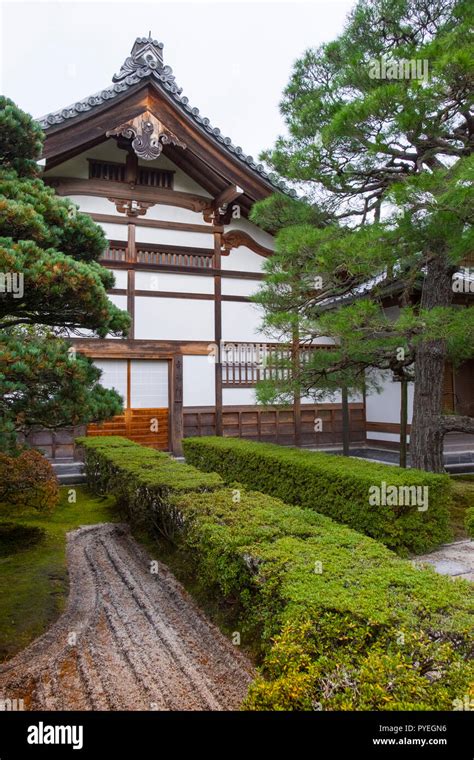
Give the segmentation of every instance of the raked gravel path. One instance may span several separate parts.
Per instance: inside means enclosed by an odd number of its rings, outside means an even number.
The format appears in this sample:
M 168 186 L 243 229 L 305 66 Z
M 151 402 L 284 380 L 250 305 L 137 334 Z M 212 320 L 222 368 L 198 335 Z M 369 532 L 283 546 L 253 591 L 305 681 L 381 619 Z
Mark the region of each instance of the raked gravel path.
M 474 541 L 467 539 L 444 545 L 438 550 L 425 555 L 417 556 L 413 562 L 430 564 L 438 573 L 457 578 L 463 578 L 474 582 Z
M 131 536 L 127 526 L 120 524 L 103 524 L 81 528 L 68 534 L 68 561 L 70 589 L 67 609 L 49 630 L 20 653 L 0 667 L 0 699 L 24 699 L 25 709 L 35 710 L 233 710 L 238 708 L 254 675 L 252 665 L 240 652 L 205 616 L 167 568 L 158 562 L 158 573 L 150 573 L 150 558 Z

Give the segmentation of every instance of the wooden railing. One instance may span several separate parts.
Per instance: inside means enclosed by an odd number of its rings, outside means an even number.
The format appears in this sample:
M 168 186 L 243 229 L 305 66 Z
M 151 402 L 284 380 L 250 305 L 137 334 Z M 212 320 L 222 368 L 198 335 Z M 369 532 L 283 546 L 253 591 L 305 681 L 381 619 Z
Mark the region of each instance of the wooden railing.
M 212 268 L 213 264 L 213 254 L 202 254 L 191 252 L 161 250 L 155 246 L 144 246 L 138 243 L 137 248 L 137 263 L 168 266 L 185 267 L 204 269 Z
M 221 349 L 222 375 L 222 382 L 224 387 L 251 387 L 262 381 L 284 379 L 290 371 L 292 359 L 292 351 L 290 347 L 267 343 L 239 343 L 234 342 L 222 344 Z M 323 344 L 310 347 L 306 346 L 301 347 L 299 353 L 299 363 L 303 365 L 307 363 L 315 350 L 329 350 L 332 346 Z
M 101 258 L 106 261 L 119 262 L 123 262 L 127 260 L 127 244 L 124 242 L 114 241 L 110 241 L 107 249 Z
M 132 262 L 147 265 L 198 269 L 200 270 L 213 268 L 214 259 L 213 252 L 207 249 L 187 248 L 177 246 L 136 243 L 134 251 L 129 250 L 127 243 L 123 241 L 109 241 L 109 246 L 100 259 L 105 262 Z

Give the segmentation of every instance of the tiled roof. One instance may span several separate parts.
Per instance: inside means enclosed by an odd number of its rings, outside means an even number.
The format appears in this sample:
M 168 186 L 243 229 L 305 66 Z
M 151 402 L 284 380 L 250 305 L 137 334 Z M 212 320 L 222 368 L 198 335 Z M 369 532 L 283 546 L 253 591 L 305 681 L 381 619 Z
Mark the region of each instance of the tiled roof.
M 235 146 L 230 137 L 223 136 L 219 128 L 212 126 L 208 118 L 201 116 L 199 109 L 191 106 L 187 97 L 182 95 L 182 89 L 177 86 L 171 66 L 164 65 L 162 52 L 163 44 L 153 39 L 144 37 L 136 39 L 130 55 L 125 61 L 118 73 L 114 76 L 112 85 L 76 103 L 38 119 L 40 126 L 46 131 L 51 127 L 70 120 L 99 106 L 149 79 L 164 90 L 195 123 L 228 152 L 238 159 L 275 188 L 292 196 L 296 196 L 296 192 L 288 187 L 276 174 L 267 172 L 262 164 L 255 162 L 252 156 L 246 155 L 240 146 Z

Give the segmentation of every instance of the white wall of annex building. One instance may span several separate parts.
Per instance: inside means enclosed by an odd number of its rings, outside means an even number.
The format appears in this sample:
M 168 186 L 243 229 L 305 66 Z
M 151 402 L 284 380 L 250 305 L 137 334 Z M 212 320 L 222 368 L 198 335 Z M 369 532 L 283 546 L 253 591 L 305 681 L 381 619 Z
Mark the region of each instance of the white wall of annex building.
M 186 340 L 212 341 L 214 336 L 214 301 L 179 298 L 168 298 L 137 296 L 135 300 L 135 338 L 153 340 Z
M 400 383 L 392 381 L 391 373 L 387 372 L 383 373 L 379 372 L 378 375 L 382 383 L 382 390 L 380 394 L 375 393 L 367 394 L 366 399 L 366 418 L 367 422 L 392 423 L 400 424 Z M 367 438 L 374 440 L 383 440 L 399 442 L 399 434 L 367 431 Z M 408 383 L 408 423 L 410 424 L 412 420 L 414 387 L 413 383 Z

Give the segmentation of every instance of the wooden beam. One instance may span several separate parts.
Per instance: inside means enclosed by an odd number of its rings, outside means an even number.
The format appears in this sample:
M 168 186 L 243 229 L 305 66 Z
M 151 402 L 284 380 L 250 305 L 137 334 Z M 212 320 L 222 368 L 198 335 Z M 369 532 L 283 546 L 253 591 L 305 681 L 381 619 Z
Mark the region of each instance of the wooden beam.
M 73 178 L 69 177 L 47 176 L 43 178 L 46 184 L 54 188 L 57 194 L 64 196 L 84 195 L 122 200 L 132 200 L 179 207 L 198 212 L 203 212 L 211 206 L 211 200 L 205 196 L 162 188 L 152 187 L 141 185 L 136 185 L 110 180 Z
M 106 268 L 117 270 L 131 268 L 138 269 L 142 271 L 159 271 L 171 273 L 182 273 L 203 276 L 212 277 L 219 272 L 214 268 L 207 268 L 189 267 L 176 265 L 158 264 L 151 264 L 143 262 L 129 263 L 131 262 L 102 259 L 99 263 Z M 248 280 L 261 281 L 264 279 L 264 275 L 252 272 L 243 272 L 236 270 L 226 270 L 222 269 L 219 274 L 224 278 L 244 279 Z
M 218 211 L 222 208 L 226 208 L 228 204 L 235 200 L 238 197 L 244 193 L 243 188 L 235 184 L 231 184 L 223 190 L 214 198 L 213 202 L 213 206 L 214 210 Z
M 191 224 L 180 222 L 164 221 L 145 218 L 136 218 L 133 223 L 137 226 L 144 226 L 150 228 L 202 233 L 207 234 L 211 234 L 215 231 L 223 232 L 223 227 L 210 224 Z M 126 216 L 121 216 L 113 214 L 104 214 L 92 212 L 81 211 L 89 216 L 95 221 L 99 223 L 116 224 L 123 225 L 128 224 L 129 220 Z

